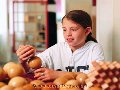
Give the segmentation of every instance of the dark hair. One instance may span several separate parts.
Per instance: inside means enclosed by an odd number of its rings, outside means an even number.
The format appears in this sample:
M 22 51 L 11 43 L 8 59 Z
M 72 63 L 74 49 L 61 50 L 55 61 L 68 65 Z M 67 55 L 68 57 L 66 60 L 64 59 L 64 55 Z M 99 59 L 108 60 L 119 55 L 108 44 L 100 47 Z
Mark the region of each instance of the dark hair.
M 64 18 L 66 18 L 75 22 L 79 24 L 84 28 L 91 27 L 92 29 L 92 21 L 90 15 L 86 12 L 82 10 L 73 10 L 69 12 L 62 18 L 62 22 Z M 96 39 L 92 37 L 92 33 L 89 33 L 86 39 L 86 42 L 91 41 L 97 42 L 97 40 Z

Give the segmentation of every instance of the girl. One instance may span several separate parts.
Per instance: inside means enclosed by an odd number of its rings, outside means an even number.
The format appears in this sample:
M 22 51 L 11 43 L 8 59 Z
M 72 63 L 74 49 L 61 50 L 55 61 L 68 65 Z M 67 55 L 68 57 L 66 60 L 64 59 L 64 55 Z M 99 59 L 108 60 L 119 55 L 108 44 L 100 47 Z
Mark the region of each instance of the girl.
M 41 74 L 37 75 L 34 76 L 34 77 L 43 81 L 52 80 L 53 80 L 67 72 L 81 72 L 88 73 L 90 68 L 93 65 L 91 64 L 93 60 L 99 61 L 104 60 L 104 56 L 103 51 L 101 45 L 97 43 L 97 42 L 92 36 L 92 21 L 90 16 L 87 12 L 80 10 L 73 10 L 68 13 L 62 18 L 62 23 L 63 33 L 65 40 L 65 42 L 61 42 L 54 45 L 55 46 L 50 47 L 44 51 L 36 55 L 42 60 L 42 67 L 44 68 L 40 68 L 34 71 L 37 72 L 42 72 Z M 22 64 L 26 64 L 27 60 L 35 55 L 35 51 L 36 51 L 33 46 L 27 45 L 23 45 L 21 46 L 20 46 L 16 53 L 18 54 L 19 60 Z

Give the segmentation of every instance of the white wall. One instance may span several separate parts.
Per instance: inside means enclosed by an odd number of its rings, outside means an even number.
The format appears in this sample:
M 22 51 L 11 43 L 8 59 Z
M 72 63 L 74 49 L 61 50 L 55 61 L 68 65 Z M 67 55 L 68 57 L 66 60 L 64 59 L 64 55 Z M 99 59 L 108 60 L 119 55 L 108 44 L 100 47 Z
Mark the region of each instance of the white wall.
M 119 48 L 120 42 L 120 5 L 119 7 L 120 0 L 97 0 L 97 40 L 103 45 L 104 53 L 107 61 L 108 60 L 120 60 L 120 46 Z
M 113 56 L 113 60 L 119 60 L 120 62 L 120 0 L 113 0 L 114 2 L 113 1 L 114 9 L 113 7 L 114 13 L 114 17 L 113 15 L 114 19 L 114 23 L 113 21 L 114 25 L 114 26 L 113 29 L 114 27 L 113 32 L 113 48 L 112 49 L 113 53 L 112 58 Z
M 71 9 L 72 10 L 78 9 L 88 11 L 86 12 L 91 13 L 92 7 L 92 0 L 66 0 L 66 10 L 68 13 Z
M 62 0 L 58 2 L 58 1 L 59 0 L 55 0 L 57 1 L 56 3 L 57 7 L 56 5 L 57 18 L 57 42 L 60 42 L 65 41 L 63 35 L 62 25 L 61 20 L 64 15 L 65 15 L 66 11 L 66 1 L 64 0 Z M 61 2 L 60 4 L 59 6 L 59 2 Z M 59 8 L 59 12 L 58 10 Z
M 9 0 L 0 0 L 0 13 L 1 11 L 0 16 L 0 51 L 1 57 L 0 55 L 1 59 L 0 60 L 3 60 L 0 62 L 4 62 L 5 59 L 6 61 L 10 60 L 10 52 L 9 54 L 10 50 L 10 45 L 9 47 L 10 43 L 9 45 L 9 40 L 8 25 L 8 18 L 7 5 L 8 7 L 7 1 Z
M 98 42 L 102 44 L 104 51 L 106 61 L 107 60 L 112 60 L 112 42 L 113 44 L 112 40 L 113 34 L 112 36 L 113 32 L 113 0 L 97 0 L 97 7 L 96 5 L 97 9 L 97 15 L 96 13 L 97 17 L 96 15 L 97 19 L 97 25 L 96 34 Z

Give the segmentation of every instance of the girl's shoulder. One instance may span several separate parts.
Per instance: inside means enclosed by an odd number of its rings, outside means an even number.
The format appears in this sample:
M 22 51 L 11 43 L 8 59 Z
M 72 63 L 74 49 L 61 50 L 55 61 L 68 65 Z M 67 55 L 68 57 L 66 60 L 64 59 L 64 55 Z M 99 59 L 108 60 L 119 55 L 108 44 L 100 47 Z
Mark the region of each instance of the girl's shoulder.
M 102 48 L 102 45 L 99 43 L 97 43 L 93 41 L 88 41 L 84 46 L 84 47 L 93 48 Z
M 91 46 L 101 46 L 101 44 L 99 43 L 97 43 L 93 41 L 89 41 L 85 44 Z

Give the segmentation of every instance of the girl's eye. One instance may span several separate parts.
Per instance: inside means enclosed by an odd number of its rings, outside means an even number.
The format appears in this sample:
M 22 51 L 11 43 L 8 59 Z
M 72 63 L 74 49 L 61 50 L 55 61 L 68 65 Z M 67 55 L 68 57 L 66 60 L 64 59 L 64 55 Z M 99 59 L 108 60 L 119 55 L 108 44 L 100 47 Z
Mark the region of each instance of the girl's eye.
M 71 28 L 71 31 L 76 31 L 80 28 Z
M 67 30 L 63 29 L 64 32 Z
M 72 31 L 76 31 L 78 29 L 71 29 Z

